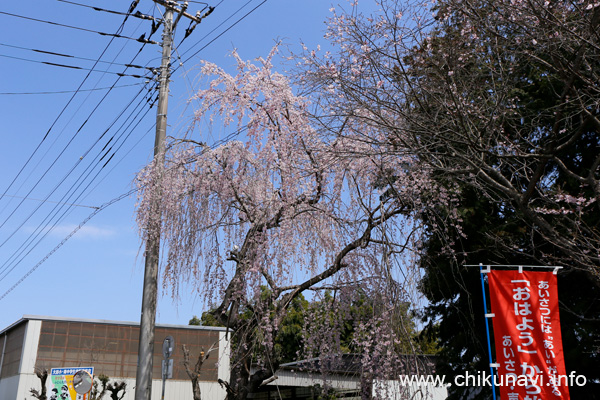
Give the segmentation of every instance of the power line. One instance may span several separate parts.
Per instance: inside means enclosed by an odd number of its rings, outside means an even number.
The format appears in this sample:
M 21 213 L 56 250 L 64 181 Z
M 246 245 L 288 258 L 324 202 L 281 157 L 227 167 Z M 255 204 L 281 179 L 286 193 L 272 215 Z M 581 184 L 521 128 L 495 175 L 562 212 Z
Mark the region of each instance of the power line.
M 94 68 L 88 68 L 77 66 L 56 63 L 44 61 L 33 60 L 19 57 L 11 56 L 0 54 L 0 57 L 35 63 L 43 64 L 51 66 L 65 68 L 69 69 L 82 70 L 101 73 L 109 74 L 113 74 L 117 75 L 121 77 L 132 77 L 136 78 L 147 79 L 148 77 L 144 75 L 128 74 L 110 71 L 93 69 Z
M 11 182 L 2 195 L 0 195 L 0 199 L 7 193 L 29 164 L 33 158 L 35 156 L 58 121 L 65 112 L 91 74 L 90 70 L 82 81 L 77 89 L 70 98 L 54 120 L 44 136 L 25 163 Z M 96 66 L 110 47 L 114 39 L 114 36 L 105 47 L 92 68 Z M 104 101 L 112 89 L 107 92 L 85 121 L 87 122 L 91 116 L 96 110 L 100 104 Z M 127 18 L 125 18 L 117 30 L 117 33 L 122 32 Z M 49 170 L 47 170 L 33 187 L 27 195 L 28 196 Z M 111 87 L 114 88 L 121 77 L 119 76 L 115 81 Z M 63 153 L 72 141 L 72 138 L 64 149 L 63 149 L 58 157 Z M 134 1 L 130 7 L 131 11 L 137 3 Z M 132 61 L 141 53 L 141 48 L 134 57 Z M 11 216 L 22 203 L 22 201 L 13 212 Z M 78 132 L 82 129 L 83 125 L 82 125 L 77 132 Z M 142 44 L 142 49 L 146 45 Z M 57 157 L 52 165 L 57 161 Z
M 58 121 L 72 102 L 79 91 L 87 80 L 90 75 L 91 70 L 84 78 L 77 89 L 70 98 L 54 120 L 44 136 L 25 163 L 21 168 L 17 174 L 13 179 L 2 195 L 0 195 L 0 200 L 7 193 L 29 164 L 44 142 Z M 97 59 L 97 61 L 92 68 L 94 68 L 102 57 L 106 52 L 114 39 L 115 38 L 111 38 L 111 39 Z M 125 23 L 125 21 L 123 21 L 120 26 L 117 30 L 117 33 L 122 31 Z
M 86 223 L 95 215 L 110 205 L 136 192 L 140 188 L 136 188 L 100 206 L 88 217 L 58 245 L 20 279 L 8 290 L 0 297 L 0 301 L 13 290 L 29 276 L 55 252 Z M 226 143 L 246 130 L 248 126 L 244 126 L 233 132 L 226 137 L 212 144 L 208 148 L 214 149 L 219 146 Z M 30 253 L 33 248 L 31 248 L 27 254 L 19 260 L 9 273 L 19 264 L 23 261 L 24 257 Z M 34 247 L 56 226 L 56 223 L 53 227 L 47 230 L 45 235 L 36 243 Z M 208 150 L 206 148 L 201 150 L 201 154 Z M 196 156 L 191 156 L 189 161 L 191 162 Z M 56 222 L 60 221 L 66 212 Z M 47 225 L 41 229 L 46 229 Z
M 43 258 L 10 288 L 0 297 L 0 301 L 3 299 L 19 285 L 41 265 L 49 258 L 59 249 L 74 235 L 90 220 L 101 211 L 113 204 L 129 196 L 139 189 L 133 189 L 117 197 L 102 205 L 95 210 L 85 219 L 68 235 L 55 247 Z
M 96 209 L 99 207 L 79 204 L 74 204 L 64 203 L 53 201 L 46 199 L 26 198 L 26 197 L 10 195 L 5 195 L 5 197 L 20 198 L 22 198 L 28 200 L 36 201 L 44 203 L 49 203 L 62 204 L 77 207 L 82 207 Z
M 248 0 L 247 2 L 230 15 L 224 20 L 222 21 L 215 27 L 207 33 L 201 38 L 193 45 L 187 50 L 186 50 L 180 55 L 183 56 L 188 52 L 191 51 L 192 48 L 198 45 L 214 32 L 222 26 L 230 19 L 241 10 L 249 4 L 252 0 Z M 225 0 L 221 0 L 214 8 L 217 9 L 224 1 Z M 179 47 L 182 44 L 183 40 L 179 42 L 179 45 L 175 47 Z
M 38 146 L 14 179 L 13 180 L 7 189 L 7 191 L 14 184 L 16 180 L 21 174 L 26 166 L 27 166 L 39 149 L 41 145 L 48 135 L 58 120 L 63 114 L 76 95 L 80 90 L 77 90 L 70 99 L 56 118 L 54 122 Z M 113 39 L 112 38 L 108 45 L 107 45 L 97 61 L 99 61 L 102 57 L 108 48 L 111 44 Z M 89 72 L 80 85 L 78 89 L 82 89 L 81 88 L 89 76 Z M 121 24 L 117 32 L 119 32 L 123 29 L 126 17 Z M 142 49 L 140 49 L 132 61 L 138 56 L 145 45 L 142 45 Z M 113 87 L 109 89 L 109 91 L 116 86 L 118 79 L 113 83 Z M 136 2 L 134 1 L 130 7 L 131 11 L 133 9 Z M 108 94 L 108 93 L 101 99 L 104 100 Z M 90 119 L 91 113 L 86 120 L 86 121 Z M 56 141 L 58 138 L 54 140 Z
M 154 17 L 149 15 L 143 14 L 139 11 L 135 13 L 110 10 L 97 7 L 66 0 L 57 0 L 57 1 L 69 4 L 94 9 L 92 10 L 98 11 L 105 12 L 118 15 L 130 16 L 142 19 L 150 20 L 154 21 L 155 19 Z M 135 2 L 137 6 L 137 2 Z
M 63 148 L 59 154 L 52 162 L 42 175 L 32 187 L 26 195 L 25 197 L 29 197 L 35 188 L 43 179 L 50 171 L 78 135 L 94 113 L 105 99 L 108 94 L 108 91 L 101 100 L 91 112 L 86 120 L 81 124 L 79 128 Z M 22 200 L 18 205 L 0 225 L 1 229 L 15 213 L 19 207 L 23 204 L 24 200 Z M 69 173 L 70 174 L 83 158 L 85 156 L 84 154 L 74 165 Z M 100 136 L 99 140 L 105 135 L 107 131 L 103 131 L 105 132 Z M 6 241 L 0 244 L 0 248 L 6 242 Z M 6 194 L 6 190 L 2 195 Z
M 76 59 L 95 62 L 112 65 L 130 67 L 128 68 L 146 69 L 151 71 L 155 68 L 150 67 L 137 65 L 133 64 L 122 64 L 111 61 L 97 60 L 95 59 L 76 56 L 56 52 L 52 51 L 30 48 L 2 43 L 0 43 L 0 46 L 18 49 L 28 51 L 39 53 L 46 54 L 59 57 L 71 58 Z M 27 61 L 31 61 L 33 60 L 25 59 Z M 41 60 L 36 62 L 42 62 Z
M 109 90 L 128 87 L 137 86 L 144 84 L 142 83 L 136 83 L 134 84 L 121 85 L 110 87 L 106 87 L 86 89 L 73 90 L 53 91 L 28 92 L 0 92 L 0 95 L 36 95 L 57 94 L 66 94 L 78 92 L 88 92 L 105 90 Z
M 85 194 L 89 188 L 96 180 L 99 174 L 111 161 L 115 155 L 122 147 L 129 136 L 134 131 L 135 127 L 129 131 L 129 133 L 123 138 L 124 131 L 121 135 L 120 133 L 118 138 L 115 138 L 115 135 L 108 140 L 105 145 L 100 151 L 96 157 L 95 162 L 89 166 L 83 173 L 84 174 L 89 171 L 84 179 L 78 180 L 77 188 L 73 185 L 62 198 L 73 198 L 78 191 L 77 199 Z M 32 249 L 38 245 L 45 235 L 39 240 L 35 244 L 34 242 L 45 230 L 49 225 L 51 220 L 59 221 L 73 208 L 70 206 L 65 209 L 65 205 L 61 205 L 59 208 L 55 207 L 55 211 L 53 215 L 49 215 L 50 219 L 46 218 L 49 222 L 43 228 L 42 225 L 38 226 L 38 234 L 36 234 L 34 238 L 32 235 L 28 241 L 30 243 L 26 246 L 30 247 L 30 249 L 25 256 L 21 257 L 11 270 L 22 261 L 26 255 L 30 253 Z M 87 122 L 91 116 L 98 107 L 104 100 L 107 97 L 105 96 L 96 106 L 92 112 L 85 121 L 80 127 L 75 134 L 75 135 L 63 149 L 58 156 L 55 161 L 62 156 L 65 150 L 69 145 L 74 138 L 80 132 L 82 128 Z M 43 142 L 58 119 L 62 114 L 68 105 L 68 103 L 52 125 L 51 127 L 44 137 Z M 140 109 L 137 116 L 141 116 L 135 125 L 136 126 L 142 121 L 145 115 L 140 114 L 144 109 Z M 98 172 L 94 176 L 93 178 L 89 179 L 93 170 L 99 168 Z M 25 253 L 22 253 L 27 250 L 22 246 L 23 250 L 20 254 L 14 254 L 18 258 Z M 131 118 L 126 121 L 131 124 L 135 122 L 136 118 Z M 45 172 L 38 182 L 33 186 L 32 190 L 39 184 L 40 180 L 44 178 Z M 98 140 L 102 139 L 110 127 L 100 136 Z M 61 210 L 62 208 L 64 211 L 60 217 L 56 218 Z M 118 80 L 117 79 L 110 90 L 115 87 Z M 67 176 L 73 172 L 73 169 L 67 173 Z M 97 61 L 96 59 L 96 64 L 100 61 L 101 55 Z M 118 35 L 111 35 L 114 37 L 118 37 L 121 35 L 117 34 Z M 150 108 L 146 108 L 146 114 L 149 109 Z M 88 181 L 87 185 L 85 185 L 85 181 Z M 53 162 L 50 168 L 55 164 Z M 122 31 L 123 24 L 120 29 Z M 74 166 L 75 168 L 79 162 Z M 31 160 L 28 160 L 27 164 Z M 82 186 L 85 186 L 82 190 Z M 29 274 L 33 271 L 31 271 L 27 274 Z M 17 284 L 21 282 L 21 279 Z M 129 128 L 132 126 L 130 124 Z M 35 154 L 38 149 L 36 149 Z M 103 164 L 100 166 L 101 162 Z M 18 175 L 22 174 L 20 172 Z M 38 267 L 36 266 L 34 269 Z M 15 288 L 13 287 L 11 290 Z
M 143 119 L 150 109 L 146 107 L 146 113 L 139 117 L 143 108 L 137 112 L 137 116 L 131 118 L 135 110 L 130 113 L 129 117 L 125 118 L 122 128 L 128 123 L 130 128 L 129 132 L 96 173 L 90 180 L 88 179 L 93 171 L 93 168 L 101 163 L 112 150 L 115 145 L 106 150 L 107 146 L 115 137 L 115 135 L 107 142 L 95 159 L 96 161 L 95 165 L 89 165 L 76 180 L 78 186 L 72 185 L 61 199 L 62 205 L 67 201 L 74 203 L 79 201 L 99 175 L 104 168 L 113 158 L 116 153 L 123 145 L 127 139 Z M 55 206 L 53 210 L 34 231 L 2 266 L 2 270 L 7 271 L 0 281 L 4 279 L 8 274 L 14 270 L 49 233 L 61 221 L 72 211 L 73 207 L 64 208 L 64 204 L 59 207 Z M 87 184 L 73 200 L 73 195 L 79 190 L 86 180 L 88 180 Z M 57 217 L 51 227 L 48 229 L 52 220 L 60 213 L 63 208 L 64 210 L 61 215 Z M 127 106 L 111 125 L 112 126 L 129 106 Z M 46 232 L 37 242 L 33 242 L 44 232 Z M 115 142 L 118 143 L 120 138 L 125 134 L 121 133 Z M 89 148 L 91 150 L 104 134 Z M 138 104 L 137 108 L 144 103 L 142 98 Z M 77 163 L 65 177 L 69 175 L 73 170 Z M 47 200 L 54 191 L 46 197 Z M 133 104 L 132 100 L 129 105 Z M 105 132 L 110 129 L 110 126 Z M 46 220 L 47 222 L 42 226 Z
M 44 200 L 48 200 L 53 193 L 64 183 L 66 179 L 76 168 L 82 161 L 86 157 L 105 135 L 108 131 L 124 113 L 127 108 L 131 105 L 132 101 L 113 122 L 103 133 L 73 165 L 69 171 L 64 175 L 54 187 L 50 193 L 46 196 Z M 0 244 L 0 247 L 4 246 L 18 231 L 40 208 L 42 204 L 35 208 L 23 222 Z M 24 201 L 24 199 L 29 197 L 33 189 L 23 198 L 19 204 L 20 206 Z M 14 213 L 16 208 L 0 226 L 2 227 Z M 83 181 L 81 174 L 77 180 L 81 184 Z M 45 173 L 36 184 L 38 185 L 45 175 Z M 58 156 L 50 167 L 51 168 L 58 159 Z M 136 97 L 143 91 L 141 89 Z M 65 200 L 63 195 L 61 202 Z
M 114 199 L 109 202 L 104 204 L 87 217 L 77 228 L 73 231 L 57 246 L 49 253 L 39 262 L 31 269 L 20 279 L 19 279 L 15 285 L 14 285 L 6 292 L 0 297 L 0 301 L 5 297 L 12 291 L 21 283 L 32 273 L 62 246 L 68 240 L 79 230 L 94 216 L 99 212 L 113 203 L 122 199 L 134 193 L 136 190 L 134 189 L 123 195 L 119 196 L 119 198 Z M 123 139 L 120 143 L 119 147 L 111 153 L 112 148 L 117 145 L 115 144 L 106 151 L 106 147 L 111 143 L 112 138 L 107 141 L 105 146 L 100 153 L 103 154 L 96 164 L 95 162 L 93 169 L 94 168 L 98 167 L 100 163 L 105 159 L 109 159 L 100 168 L 101 171 L 124 144 L 127 138 Z M 189 61 L 192 57 L 196 56 L 199 52 L 203 50 L 217 39 L 223 35 L 253 12 L 261 6 L 267 1 L 265 0 L 243 16 L 216 37 L 214 38 L 185 61 Z M 94 182 L 96 177 L 98 176 L 99 171 L 92 180 L 91 179 L 87 185 L 80 193 L 77 198 L 78 198 L 84 195 L 85 190 L 90 187 L 90 185 Z M 69 210 L 67 209 L 62 215 L 57 221 L 59 221 L 65 214 Z M 82 91 L 85 91 L 80 87 L 75 93 Z M 109 90 L 111 90 L 116 87 L 114 84 Z M 133 129 L 129 130 L 129 136 L 133 131 Z M 226 138 L 221 141 L 223 142 L 227 141 L 228 138 Z M 112 37 L 123 37 L 119 35 L 117 35 Z M 45 139 L 50 131 L 49 130 L 44 139 Z M 78 190 L 80 186 L 79 186 L 74 190 Z M 68 1 L 60 0 L 59 1 L 67 2 Z M 97 60 L 98 63 L 103 61 Z M 38 241 L 34 247 L 40 242 Z M 23 261 L 23 257 L 19 262 Z M 233 137 L 233 134 L 228 136 Z M 223 23 L 220 25 L 218 26 L 223 26 Z M 45 227 L 41 230 L 44 231 Z M 73 3 L 72 1 L 67 3 Z M 103 34 L 99 32 L 95 33 Z M 86 119 L 86 123 L 89 118 Z M 133 39 L 132 37 L 128 39 Z M 213 30 L 211 33 L 215 31 Z M 103 134 L 100 138 L 102 138 Z M 64 66 L 65 65 L 59 65 Z M 71 189 L 68 190 L 71 191 Z M 2 13 L 5 14 L 7 13 Z M 91 31 L 94 32 L 96 31 Z M 61 114 L 62 116 L 62 111 Z M 60 114 L 59 117 L 60 119 Z M 61 154 L 62 156 L 62 151 Z
M 110 152 L 112 147 L 105 152 L 109 143 L 114 139 L 115 135 L 110 139 L 95 157 L 91 164 L 86 167 L 76 179 L 76 183 L 71 186 L 62 197 L 58 203 L 29 236 L 9 258 L 5 262 L 0 268 L 0 273 L 4 273 L 4 276 L 0 277 L 0 281 L 4 280 L 23 260 L 48 234 L 55 227 L 72 211 L 72 205 L 64 209 L 67 202 L 75 203 L 80 201 L 82 197 L 99 175 L 108 163 L 143 119 L 150 109 L 147 109 L 145 114 L 139 117 L 143 108 L 138 111 L 136 116 L 132 118 L 134 111 L 132 111 L 122 124 L 121 129 L 128 123 L 129 132 L 125 138 L 108 160 L 100 168 L 90 180 L 89 178 L 94 170 Z M 47 200 L 64 181 L 64 177 L 46 197 Z M 98 143 L 99 139 L 87 150 L 86 155 Z M 79 194 L 75 197 L 76 192 L 82 187 L 87 180 L 88 182 L 84 188 L 80 190 Z M 79 163 L 79 160 L 67 174 L 65 177 L 69 175 Z M 42 206 L 40 205 L 30 215 L 27 220 Z M 35 244 L 34 241 L 44 232 L 46 232 Z M 141 100 L 136 107 L 137 108 L 144 103 Z M 114 120 L 113 125 L 123 113 Z M 14 234 L 24 223 L 13 232 Z M 125 133 L 122 133 L 118 136 L 122 137 Z M 10 238 L 9 236 L 2 245 Z M 137 123 L 133 123 L 137 118 Z M 134 124 L 133 128 L 130 127 Z
M 143 38 L 143 34 L 140 38 L 134 38 L 117 34 L 113 34 L 102 32 L 80 27 L 73 26 L 51 21 L 43 20 L 31 17 L 24 16 L 10 13 L 2 11 L 0 11 L 0 14 L 2 14 L 14 17 L 28 20 L 57 26 L 93 33 L 116 38 L 120 38 L 137 41 L 142 43 L 153 44 L 159 44 L 157 42 Z
M 264 2 L 260 4 L 244 16 L 237 21 L 227 29 L 227 30 L 217 37 L 217 38 L 223 34 L 232 27 L 234 26 L 251 13 L 259 7 L 265 2 L 267 1 L 265 0 L 266 1 L 262 1 Z M 63 152 L 61 152 L 61 156 L 62 154 Z M 44 174 L 42 177 L 43 178 Z M 64 151 L 64 149 L 62 150 Z M 214 39 L 213 40 L 214 42 Z M 211 42 L 212 44 L 212 41 Z M 85 125 L 85 122 L 84 123 Z M 81 127 L 80 128 L 81 130 Z M 60 158 L 60 155 L 59 156 Z M 39 181 L 38 182 L 39 184 Z M 35 188 L 35 185 L 34 186 Z M 10 216 L 9 217 L 10 219 Z
M 264 4 L 268 0 L 263 0 L 263 1 L 231 25 L 201 48 L 185 60 L 184 63 L 190 60 L 211 44 L 247 17 Z M 240 9 L 246 6 L 244 4 Z M 188 52 L 187 51 L 183 53 L 183 55 Z M 187 50 L 190 51 L 191 49 Z

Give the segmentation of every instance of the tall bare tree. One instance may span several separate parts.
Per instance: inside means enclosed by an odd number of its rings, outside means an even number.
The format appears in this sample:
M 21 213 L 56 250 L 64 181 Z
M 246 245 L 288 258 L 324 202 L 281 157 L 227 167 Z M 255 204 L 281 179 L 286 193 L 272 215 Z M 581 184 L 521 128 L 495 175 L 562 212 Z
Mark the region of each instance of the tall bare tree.
M 216 350 L 216 346 L 212 346 L 206 353 L 202 348 L 196 360 L 196 363 L 192 366 L 190 363 L 190 352 L 186 345 L 183 343 L 182 348 L 184 358 L 183 363 L 187 374 L 191 381 L 193 390 L 193 400 L 202 400 L 200 385 L 200 376 L 204 362 L 209 358 L 211 352 Z

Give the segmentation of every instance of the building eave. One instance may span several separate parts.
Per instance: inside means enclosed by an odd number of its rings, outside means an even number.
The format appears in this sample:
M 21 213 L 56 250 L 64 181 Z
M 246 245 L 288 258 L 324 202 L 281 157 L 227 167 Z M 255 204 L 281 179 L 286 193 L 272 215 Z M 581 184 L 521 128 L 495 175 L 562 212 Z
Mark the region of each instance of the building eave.
M 88 323 L 133 326 L 139 326 L 140 322 L 125 321 L 121 321 L 98 319 L 72 318 L 51 316 L 29 315 L 23 315 L 22 318 L 0 331 L 0 335 L 12 329 L 20 324 L 30 320 L 45 321 L 75 322 Z M 209 331 L 227 331 L 227 328 L 223 327 L 212 327 L 192 325 L 159 324 L 155 324 L 157 328 L 182 329 L 200 330 Z

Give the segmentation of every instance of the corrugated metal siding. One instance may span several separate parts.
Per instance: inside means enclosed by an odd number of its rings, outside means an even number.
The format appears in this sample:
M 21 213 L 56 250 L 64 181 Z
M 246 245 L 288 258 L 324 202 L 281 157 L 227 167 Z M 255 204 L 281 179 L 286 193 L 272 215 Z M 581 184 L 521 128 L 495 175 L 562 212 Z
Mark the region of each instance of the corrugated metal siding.
M 26 330 L 26 323 L 22 323 L 14 328 L 10 332 L 6 332 L 6 342 L 0 379 L 2 379 L 18 375 Z
M 81 367 L 93 366 L 97 375 L 102 374 L 112 377 L 134 378 L 136 374 L 139 333 L 139 327 L 133 326 L 99 323 L 56 321 L 42 321 L 36 365 L 37 368 Z M 217 349 L 213 356 L 202 366 L 201 381 L 217 381 L 218 345 L 219 331 L 167 328 L 157 327 L 155 335 L 153 379 L 161 379 L 162 343 L 167 334 L 174 337 L 176 346 L 171 357 L 174 361 L 173 379 L 186 380 L 188 377 L 183 366 L 183 353 L 181 345 L 185 343 L 190 352 L 192 366 L 202 349 L 206 352 L 213 344 Z

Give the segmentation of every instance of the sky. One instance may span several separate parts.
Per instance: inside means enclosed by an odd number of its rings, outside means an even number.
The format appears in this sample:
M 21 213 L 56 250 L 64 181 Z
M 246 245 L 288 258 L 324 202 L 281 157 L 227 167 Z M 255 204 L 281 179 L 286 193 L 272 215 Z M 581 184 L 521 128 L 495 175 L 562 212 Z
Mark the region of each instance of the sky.
M 136 200 L 133 183 L 136 172 L 152 159 L 156 107 L 149 107 L 156 94 L 152 70 L 160 66 L 160 45 L 136 42 L 139 37 L 149 38 L 152 21 L 131 17 L 123 20 L 130 3 L 116 0 L 34 0 L 29 2 L 1 2 L 0 11 L 0 72 L 3 77 L 0 87 L 3 144 L 0 150 L 0 331 L 25 315 L 33 315 L 130 321 L 139 321 L 142 295 L 143 259 L 134 214 Z M 199 77 L 198 63 L 203 58 L 231 71 L 235 61 L 228 55 L 234 47 L 245 60 L 265 56 L 276 42 L 282 41 L 299 52 L 301 41 L 311 48 L 328 46 L 323 34 L 331 6 L 341 6 L 326 0 L 211 0 L 207 2 L 216 9 L 182 42 L 183 32 L 190 22 L 182 18 L 176 32 L 173 64 L 177 67 L 171 79 L 167 136 L 180 137 L 189 131 L 194 104 L 188 99 L 207 82 Z M 157 324 L 187 324 L 190 318 L 204 312 L 202 298 L 190 288 L 175 302 L 166 290 L 159 290 Z M 229 133 L 218 125 L 193 132 L 194 138 L 211 143 Z M 160 19 L 162 8 L 150 0 L 141 0 L 135 10 Z M 206 3 L 190 1 L 188 12 L 205 11 Z M 359 7 L 375 8 L 374 0 L 365 0 Z M 162 27 L 149 39 L 160 42 Z

